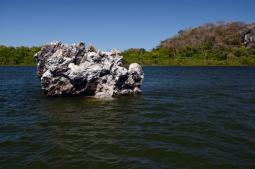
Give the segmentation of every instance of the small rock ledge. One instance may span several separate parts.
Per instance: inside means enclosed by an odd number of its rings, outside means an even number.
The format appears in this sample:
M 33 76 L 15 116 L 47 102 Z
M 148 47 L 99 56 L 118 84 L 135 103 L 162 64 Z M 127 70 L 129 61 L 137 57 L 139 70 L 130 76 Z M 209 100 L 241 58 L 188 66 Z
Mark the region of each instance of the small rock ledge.
M 124 95 L 133 95 L 141 92 L 141 86 L 144 78 L 144 74 L 142 68 L 139 64 L 135 63 L 130 64 L 128 69 L 123 67 L 122 58 L 119 51 L 113 48 L 110 52 L 96 51 L 95 47 L 91 46 L 85 48 L 85 44 L 81 41 L 79 44 L 69 45 L 64 44 L 61 42 L 52 42 L 52 43 L 44 45 L 39 52 L 34 55 L 37 63 L 37 74 L 41 81 L 41 86 L 47 96 L 66 95 L 81 95 L 94 96 L 100 98 Z

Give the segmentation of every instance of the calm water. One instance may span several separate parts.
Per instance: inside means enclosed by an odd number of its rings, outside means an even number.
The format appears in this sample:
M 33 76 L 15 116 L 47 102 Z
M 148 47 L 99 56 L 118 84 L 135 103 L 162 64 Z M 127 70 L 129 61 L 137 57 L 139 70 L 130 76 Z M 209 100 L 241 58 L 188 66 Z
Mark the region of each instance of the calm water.
M 40 89 L 40 83 L 35 74 L 35 68 L 29 67 L 18 68 L 14 67 L 0 67 L 0 168 L 29 168 L 33 169 L 44 168 L 90 168 L 105 169 L 112 168 L 135 169 L 182 168 L 202 169 L 255 168 L 255 67 L 249 67 L 156 67 L 145 67 L 145 81 L 143 87 L 143 95 L 134 97 L 122 97 L 111 100 L 99 100 L 82 97 L 66 97 L 48 98 L 44 96 Z

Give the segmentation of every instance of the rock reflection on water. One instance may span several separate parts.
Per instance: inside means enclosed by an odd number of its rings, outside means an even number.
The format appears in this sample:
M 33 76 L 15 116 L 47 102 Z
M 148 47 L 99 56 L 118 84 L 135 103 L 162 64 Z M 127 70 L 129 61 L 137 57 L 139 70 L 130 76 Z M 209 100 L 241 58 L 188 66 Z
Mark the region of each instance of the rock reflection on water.
M 49 132 L 50 140 L 49 144 L 51 144 L 50 148 L 54 147 L 51 151 L 56 151 L 52 157 L 54 160 L 61 160 L 60 166 L 67 162 L 64 166 L 68 166 L 72 167 L 72 163 L 69 161 L 75 161 L 82 164 L 94 166 L 97 165 L 101 166 L 116 165 L 126 157 L 122 156 L 127 153 L 127 149 L 129 146 L 134 147 L 138 145 L 138 136 L 142 134 L 138 126 L 127 125 L 128 117 L 131 121 L 133 116 L 129 117 L 133 112 L 132 107 L 137 103 L 142 101 L 143 97 L 141 96 L 127 98 L 123 97 L 116 99 L 106 100 L 82 97 L 62 98 L 48 98 L 41 101 L 40 107 L 41 113 L 48 119 L 43 122 L 38 122 L 38 127 L 43 128 L 47 128 L 47 132 Z M 51 165 L 59 166 L 55 162 Z M 63 157 L 63 153 L 68 155 Z

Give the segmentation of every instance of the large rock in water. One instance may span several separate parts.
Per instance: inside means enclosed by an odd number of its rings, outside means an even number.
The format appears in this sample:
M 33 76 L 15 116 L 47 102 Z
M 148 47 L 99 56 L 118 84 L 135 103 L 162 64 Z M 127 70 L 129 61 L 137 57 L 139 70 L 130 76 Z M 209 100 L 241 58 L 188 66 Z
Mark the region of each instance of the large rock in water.
M 81 94 L 90 96 L 101 97 L 109 97 L 123 95 L 132 95 L 141 92 L 140 88 L 144 78 L 144 74 L 142 68 L 139 64 L 135 63 L 129 65 L 129 69 L 123 67 L 122 58 L 119 51 L 113 49 L 109 52 L 97 51 L 92 45 L 86 49 L 84 43 L 81 42 L 75 45 L 67 45 L 60 42 L 52 42 L 52 43 L 44 45 L 39 52 L 34 55 L 37 63 L 37 74 L 41 80 L 41 86 L 47 96 L 64 95 L 77 95 Z

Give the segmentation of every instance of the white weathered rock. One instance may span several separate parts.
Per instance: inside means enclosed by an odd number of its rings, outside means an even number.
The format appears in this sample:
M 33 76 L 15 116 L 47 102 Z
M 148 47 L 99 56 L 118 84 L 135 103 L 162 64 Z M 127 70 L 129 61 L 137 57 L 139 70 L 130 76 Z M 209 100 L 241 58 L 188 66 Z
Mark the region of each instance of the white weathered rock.
M 37 73 L 41 80 L 41 86 L 47 96 L 62 95 L 74 95 L 81 94 L 98 97 L 99 98 L 108 98 L 113 96 L 126 95 L 131 95 L 142 92 L 140 88 L 144 78 L 144 74 L 141 66 L 136 63 L 131 64 L 128 70 L 124 67 L 122 67 L 122 57 L 117 49 L 112 49 L 111 52 L 98 51 L 91 45 L 87 50 L 83 42 L 72 45 L 67 45 L 60 42 L 52 42 L 52 43 L 44 45 L 40 51 L 34 55 L 37 63 Z

